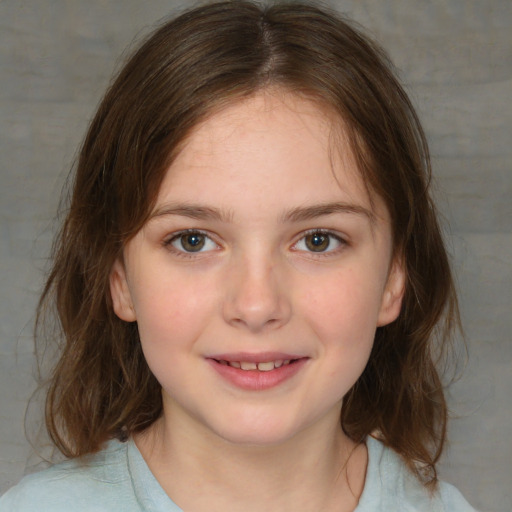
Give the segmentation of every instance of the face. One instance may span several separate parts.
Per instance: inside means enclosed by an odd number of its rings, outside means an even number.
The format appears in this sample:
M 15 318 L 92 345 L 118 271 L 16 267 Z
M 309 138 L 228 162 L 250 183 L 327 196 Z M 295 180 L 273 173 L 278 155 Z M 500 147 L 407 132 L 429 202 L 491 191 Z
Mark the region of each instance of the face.
M 316 425 L 338 422 L 343 398 L 361 374 L 370 355 L 376 328 L 394 320 L 400 311 L 404 275 L 398 262 L 392 261 L 392 238 L 387 210 L 377 197 L 372 204 L 339 128 L 333 145 L 333 126 L 327 114 L 315 104 L 290 94 L 265 92 L 236 103 L 196 127 L 164 178 L 151 219 L 125 247 L 123 262 L 117 261 L 111 273 L 111 290 L 116 314 L 125 321 L 137 321 L 143 350 L 149 366 L 163 388 L 164 419 L 236 443 L 262 444 L 283 442 Z

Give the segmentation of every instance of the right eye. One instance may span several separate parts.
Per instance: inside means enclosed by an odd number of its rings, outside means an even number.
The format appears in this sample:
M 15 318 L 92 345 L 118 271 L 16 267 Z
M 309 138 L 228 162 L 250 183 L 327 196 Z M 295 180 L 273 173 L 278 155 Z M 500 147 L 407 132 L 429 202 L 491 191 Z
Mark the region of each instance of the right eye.
M 304 236 L 295 243 L 294 248 L 301 251 L 319 254 L 325 254 L 334 253 L 347 244 L 339 235 L 323 229 L 317 229 L 315 230 L 311 230 L 305 233 Z
M 189 230 L 175 234 L 170 240 L 168 240 L 165 245 L 170 245 L 176 250 L 183 253 L 194 253 L 205 252 L 217 249 L 218 245 L 207 235 L 201 231 L 193 230 Z

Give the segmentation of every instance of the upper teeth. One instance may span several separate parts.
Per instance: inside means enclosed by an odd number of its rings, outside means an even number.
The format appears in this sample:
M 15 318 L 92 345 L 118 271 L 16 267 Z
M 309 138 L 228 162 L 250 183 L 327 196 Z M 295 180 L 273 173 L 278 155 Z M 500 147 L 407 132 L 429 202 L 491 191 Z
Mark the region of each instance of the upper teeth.
M 289 364 L 291 360 L 279 360 L 266 362 L 254 363 L 256 362 L 232 361 L 223 361 L 223 359 L 220 363 L 236 368 L 244 370 L 249 370 L 270 371 L 281 366 Z

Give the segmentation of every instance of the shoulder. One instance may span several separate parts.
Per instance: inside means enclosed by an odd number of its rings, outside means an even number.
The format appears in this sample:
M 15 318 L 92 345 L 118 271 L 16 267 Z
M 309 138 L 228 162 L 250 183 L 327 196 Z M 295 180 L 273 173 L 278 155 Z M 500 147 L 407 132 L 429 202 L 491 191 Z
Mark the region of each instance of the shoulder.
M 439 488 L 439 495 L 446 511 L 461 512 L 476 512 L 476 510 L 472 507 L 468 503 L 457 488 L 445 482 L 441 482 Z
M 425 488 L 417 478 L 407 467 L 399 455 L 391 449 L 386 447 L 379 441 L 369 437 L 367 441 L 368 453 L 368 466 L 365 486 L 357 512 L 371 512 L 381 510 L 390 510 L 408 512 L 476 512 L 468 503 L 457 489 L 449 484 L 441 482 L 436 491 L 431 492 Z
M 99 512 L 104 510 L 121 509 L 128 512 L 132 511 L 130 503 L 134 502 L 127 463 L 126 446 L 116 441 L 111 441 L 105 449 L 96 454 L 81 459 L 65 461 L 43 471 L 26 476 L 19 484 L 12 488 L 0 498 L 0 512 L 21 512 L 37 510 L 41 512 L 52 511 L 52 512 L 69 511 L 71 505 L 74 512 L 81 512 L 87 510 L 94 510 Z M 113 503 L 117 505 L 112 508 Z

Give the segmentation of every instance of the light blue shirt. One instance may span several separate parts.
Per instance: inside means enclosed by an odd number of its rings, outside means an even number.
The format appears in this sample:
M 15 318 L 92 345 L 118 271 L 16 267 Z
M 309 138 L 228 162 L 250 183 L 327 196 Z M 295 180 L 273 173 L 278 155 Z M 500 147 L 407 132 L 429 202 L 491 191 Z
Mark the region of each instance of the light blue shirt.
M 104 450 L 94 455 L 78 460 L 70 460 L 56 465 L 46 470 L 27 476 L 0 498 L 0 512 L 108 512 L 116 511 L 129 512 L 182 512 L 180 508 L 168 497 L 151 472 L 132 439 L 131 440 L 125 443 L 111 441 Z M 441 482 L 438 489 L 432 496 L 408 469 L 397 454 L 373 438 L 368 438 L 367 443 L 369 459 L 364 489 L 355 512 L 475 512 L 455 487 Z

